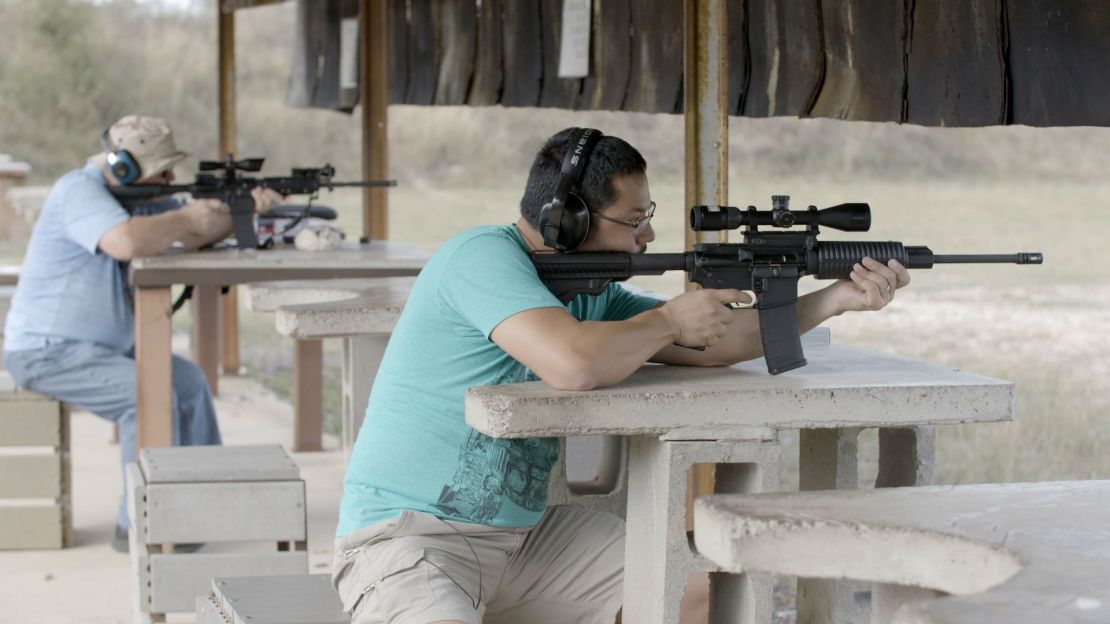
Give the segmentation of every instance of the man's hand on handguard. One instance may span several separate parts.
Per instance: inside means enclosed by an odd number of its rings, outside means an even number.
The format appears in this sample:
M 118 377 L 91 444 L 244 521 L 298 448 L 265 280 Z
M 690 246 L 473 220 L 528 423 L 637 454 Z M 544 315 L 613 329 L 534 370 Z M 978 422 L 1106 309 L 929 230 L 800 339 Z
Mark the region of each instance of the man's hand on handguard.
M 200 199 L 185 205 L 180 210 L 186 217 L 188 222 L 189 234 L 198 238 L 206 240 L 218 235 L 222 232 L 229 231 L 231 223 L 229 207 L 218 199 Z
M 726 334 L 728 326 L 735 320 L 735 315 L 728 304 L 733 303 L 745 304 L 751 302 L 748 295 L 736 289 L 702 289 L 684 293 L 666 302 L 659 310 L 665 314 L 675 330 L 675 344 L 691 347 L 713 346 Z
M 909 284 L 910 276 L 908 270 L 895 260 L 890 260 L 887 265 L 870 258 L 865 258 L 855 265 L 849 279 L 839 280 L 828 288 L 837 296 L 838 309 L 842 312 L 851 311 L 880 310 L 893 300 L 896 290 Z
M 283 202 L 286 199 L 281 195 L 272 189 L 259 187 L 251 188 L 251 193 L 254 205 L 254 210 L 256 214 L 263 214 L 268 212 L 274 207 Z

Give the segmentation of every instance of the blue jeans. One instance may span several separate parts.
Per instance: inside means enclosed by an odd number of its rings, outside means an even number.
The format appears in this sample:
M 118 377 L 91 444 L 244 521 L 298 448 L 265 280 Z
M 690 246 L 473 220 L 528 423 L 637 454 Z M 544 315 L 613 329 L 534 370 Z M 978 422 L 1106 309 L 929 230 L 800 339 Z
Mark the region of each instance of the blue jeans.
M 5 352 L 5 364 L 11 377 L 19 386 L 93 413 L 118 425 L 121 467 L 136 460 L 136 366 L 133 350 L 122 352 L 95 343 L 66 341 L 49 345 L 39 350 Z M 172 375 L 173 445 L 219 445 L 221 440 L 210 390 L 203 372 L 197 366 L 182 358 L 172 356 Z M 125 491 L 117 516 L 117 524 L 129 527 Z

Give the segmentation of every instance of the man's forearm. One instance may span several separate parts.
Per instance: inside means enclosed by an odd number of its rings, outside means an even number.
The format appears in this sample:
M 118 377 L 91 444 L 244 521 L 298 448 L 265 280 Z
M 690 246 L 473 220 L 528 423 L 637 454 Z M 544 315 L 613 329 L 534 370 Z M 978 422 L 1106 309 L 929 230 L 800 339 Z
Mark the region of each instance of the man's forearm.
M 177 210 L 156 215 L 132 217 L 128 222 L 128 237 L 132 242 L 133 256 L 147 256 L 160 254 L 168 249 L 174 242 L 183 238 L 189 230 L 189 222 L 186 215 Z
M 592 388 L 607 386 L 625 379 L 646 362 L 662 348 L 673 343 L 676 338 L 675 329 L 660 309 L 654 309 L 620 322 L 583 321 L 573 347 L 581 361 L 588 364 L 584 370 L 585 386 Z
M 230 216 L 221 219 L 207 231 L 197 232 L 192 229 L 192 224 L 185 214 L 178 210 L 156 215 L 133 217 L 129 221 L 130 235 L 133 242 L 136 256 L 156 255 L 165 251 L 175 242 L 179 242 L 189 249 L 198 248 L 226 238 L 231 232 L 232 226 Z

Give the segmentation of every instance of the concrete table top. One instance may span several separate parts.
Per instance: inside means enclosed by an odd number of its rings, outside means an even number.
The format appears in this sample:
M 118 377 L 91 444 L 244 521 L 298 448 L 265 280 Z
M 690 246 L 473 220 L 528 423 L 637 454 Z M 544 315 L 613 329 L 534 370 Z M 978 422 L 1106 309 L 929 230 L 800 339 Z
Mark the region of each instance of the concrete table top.
M 698 551 L 728 571 L 758 571 L 803 577 L 845 578 L 941 591 L 951 596 L 928 596 L 901 605 L 893 613 L 892 622 L 931 624 L 1041 624 L 1051 622 L 1110 622 L 1110 481 L 1074 481 L 743 495 L 719 495 L 697 499 L 695 510 L 695 540 Z
M 288 281 L 257 283 L 250 286 L 249 300 L 252 311 L 276 311 L 275 321 L 278 332 L 283 335 L 301 339 L 391 334 L 410 293 L 415 277 L 378 278 L 310 281 Z
M 137 258 L 131 262 L 131 279 L 135 286 L 161 286 L 185 283 L 223 285 L 278 280 L 356 278 L 405 275 L 416 275 L 431 256 L 430 252 L 406 242 L 374 240 L 368 243 L 344 242 L 336 251 L 302 252 L 291 246 L 260 250 L 215 249 L 199 251 L 173 250 L 162 255 Z
M 12 286 L 17 285 L 21 266 L 17 265 L 0 265 L 0 286 Z
M 647 365 L 618 385 L 586 392 L 559 391 L 542 382 L 533 382 L 470 388 L 466 396 L 466 417 L 468 424 L 486 435 L 508 438 L 600 434 L 667 434 L 683 429 L 711 434 L 701 439 L 715 439 L 715 433 L 747 427 L 790 428 L 897 427 L 931 424 L 1012 420 L 1015 390 L 1012 383 L 909 359 L 841 345 L 817 347 L 807 347 L 808 366 L 776 376 L 767 374 L 762 359 L 722 368 L 709 368 Z

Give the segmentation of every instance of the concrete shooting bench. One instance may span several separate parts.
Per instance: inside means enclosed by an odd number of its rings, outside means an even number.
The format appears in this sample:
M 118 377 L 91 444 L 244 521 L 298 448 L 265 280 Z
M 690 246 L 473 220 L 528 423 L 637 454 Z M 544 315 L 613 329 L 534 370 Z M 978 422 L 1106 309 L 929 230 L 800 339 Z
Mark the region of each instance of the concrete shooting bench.
M 343 348 L 342 373 L 343 404 L 342 417 L 342 447 L 349 451 L 360 427 L 372 384 L 389 338 L 411 290 L 415 277 L 387 277 L 379 278 L 251 283 L 247 297 L 249 309 L 262 312 L 275 312 L 277 332 L 295 339 L 294 374 L 295 450 L 319 450 L 322 419 L 322 338 L 342 338 Z
M 967 485 L 854 491 L 710 496 L 697 499 L 695 510 L 695 539 L 698 551 L 725 571 L 748 571 L 821 578 L 870 581 L 872 585 L 871 624 L 995 624 L 1110 623 L 1110 481 L 1058 482 Z
M 933 431 L 931 425 L 1012 420 L 1014 395 L 1012 383 L 847 346 L 817 345 L 812 339 L 805 345 L 808 366 L 775 377 L 768 374 L 761 359 L 722 369 L 647 365 L 619 385 L 587 392 L 558 391 L 541 382 L 470 388 L 465 399 L 467 424 L 487 435 L 498 438 L 617 434 L 630 437 L 627 465 L 627 544 L 624 585 L 624 622 L 676 624 L 682 592 L 691 573 L 720 571 L 718 566 L 697 553 L 686 532 L 687 475 L 692 464 L 717 463 L 716 491 L 723 493 L 767 492 L 778 489 L 779 429 L 800 429 L 800 482 L 803 490 L 854 488 L 858 485 L 856 442 L 860 428 L 879 427 L 880 462 L 877 486 L 919 485 L 931 479 Z M 770 622 L 772 577 L 760 574 L 742 575 L 711 574 L 711 608 L 731 622 Z M 799 580 L 798 622 L 846 621 L 836 618 L 848 588 L 828 579 Z M 552 502 L 563 500 L 553 472 Z M 612 509 L 614 493 L 599 507 Z
M 205 372 L 213 391 L 217 391 L 219 297 L 220 287 L 249 283 L 282 280 L 314 280 L 348 278 L 369 278 L 416 275 L 430 256 L 427 251 L 409 243 L 375 240 L 368 243 L 344 242 L 334 251 L 305 252 L 289 247 L 261 250 L 216 249 L 200 251 L 175 251 L 157 256 L 138 258 L 131 263 L 131 283 L 134 287 L 136 335 L 137 389 L 137 443 L 139 448 L 170 445 L 172 440 L 171 417 L 171 349 L 171 286 L 183 284 L 193 285 L 193 330 L 194 360 Z

